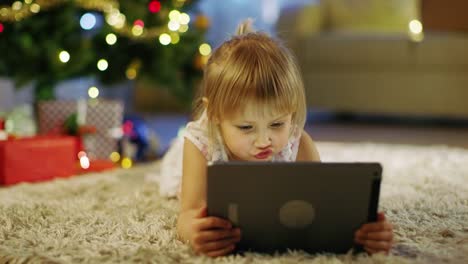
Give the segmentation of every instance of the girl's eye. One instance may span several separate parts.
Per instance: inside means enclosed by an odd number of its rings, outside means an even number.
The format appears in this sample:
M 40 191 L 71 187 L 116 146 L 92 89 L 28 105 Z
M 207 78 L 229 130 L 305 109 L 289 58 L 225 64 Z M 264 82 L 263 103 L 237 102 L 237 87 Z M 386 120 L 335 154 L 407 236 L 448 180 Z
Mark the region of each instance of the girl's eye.
M 249 130 L 253 128 L 251 125 L 247 125 L 243 126 L 236 126 L 241 130 L 245 130 L 243 131 Z
M 277 122 L 272 124 L 271 123 L 271 127 L 278 128 L 284 125 L 284 123 L 282 122 Z

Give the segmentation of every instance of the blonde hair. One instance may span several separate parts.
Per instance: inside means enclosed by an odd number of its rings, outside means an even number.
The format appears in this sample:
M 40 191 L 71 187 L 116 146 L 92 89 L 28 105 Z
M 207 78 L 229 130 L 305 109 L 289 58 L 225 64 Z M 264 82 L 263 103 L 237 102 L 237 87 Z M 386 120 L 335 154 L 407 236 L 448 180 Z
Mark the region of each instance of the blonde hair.
M 252 19 L 247 19 L 238 26 L 235 36 L 218 47 L 213 53 L 205 66 L 202 84 L 195 105 L 195 116 L 200 116 L 204 109 L 202 98 L 208 99 L 207 116 L 210 124 L 209 131 L 211 140 L 216 134 L 216 126 L 214 120 L 221 120 L 243 108 L 246 103 L 253 102 L 264 104 L 276 112 L 287 113 L 292 113 L 292 122 L 299 128 L 303 128 L 306 116 L 306 104 L 303 83 L 295 59 L 287 48 L 283 44 L 264 33 L 254 31 L 252 27 Z

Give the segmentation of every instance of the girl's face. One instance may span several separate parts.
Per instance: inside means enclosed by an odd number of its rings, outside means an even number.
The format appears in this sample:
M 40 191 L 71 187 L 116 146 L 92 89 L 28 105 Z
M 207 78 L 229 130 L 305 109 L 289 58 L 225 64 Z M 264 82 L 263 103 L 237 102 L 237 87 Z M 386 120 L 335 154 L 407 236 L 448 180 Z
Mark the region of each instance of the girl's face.
M 228 118 L 224 118 L 220 123 L 220 131 L 227 149 L 230 160 L 255 161 L 269 161 L 287 145 L 290 134 L 292 124 L 292 113 L 270 113 L 255 105 L 248 104 L 244 110 L 229 116 Z

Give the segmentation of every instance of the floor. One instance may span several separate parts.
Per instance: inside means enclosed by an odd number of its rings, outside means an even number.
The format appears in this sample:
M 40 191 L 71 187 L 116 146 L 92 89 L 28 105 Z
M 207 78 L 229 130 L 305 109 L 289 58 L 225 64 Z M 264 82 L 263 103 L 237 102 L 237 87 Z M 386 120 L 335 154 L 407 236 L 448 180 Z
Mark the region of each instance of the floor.
M 452 120 L 436 118 L 416 118 L 368 115 L 336 115 L 328 113 L 318 113 L 310 112 L 308 116 L 308 121 L 305 128 L 308 133 L 317 141 L 358 142 L 372 142 L 396 144 L 437 145 L 446 145 L 455 147 L 468 148 L 468 120 Z M 177 134 L 180 128 L 184 126 L 189 119 L 188 115 L 180 114 L 158 114 L 145 118 L 150 128 L 154 130 L 160 140 L 161 146 L 158 154 L 162 155 L 169 145 L 171 141 Z

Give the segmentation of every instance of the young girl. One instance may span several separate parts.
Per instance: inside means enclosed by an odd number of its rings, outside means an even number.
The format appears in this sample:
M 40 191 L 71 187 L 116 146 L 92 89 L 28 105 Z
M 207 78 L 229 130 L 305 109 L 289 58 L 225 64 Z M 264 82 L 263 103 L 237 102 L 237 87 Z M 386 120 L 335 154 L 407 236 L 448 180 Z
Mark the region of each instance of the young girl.
M 252 32 L 249 20 L 240 25 L 236 36 L 222 44 L 211 56 L 205 69 L 202 87 L 196 106 L 197 120 L 187 124 L 183 137 L 177 139 L 163 159 L 160 183 L 161 193 L 170 196 L 180 194 L 181 207 L 176 228 L 181 239 L 188 242 L 196 252 L 210 256 L 220 256 L 230 253 L 241 238 L 241 229 L 233 227 L 230 221 L 206 215 L 206 179 L 207 165 L 213 162 L 233 160 L 254 161 L 320 161 L 319 155 L 312 139 L 303 129 L 306 116 L 306 105 L 303 84 L 293 57 L 285 47 L 265 34 Z M 383 214 L 379 214 L 378 222 L 363 225 L 355 234 L 356 242 L 363 245 L 368 253 L 382 252 L 387 253 L 391 247 L 393 236 L 392 226 L 386 221 Z

